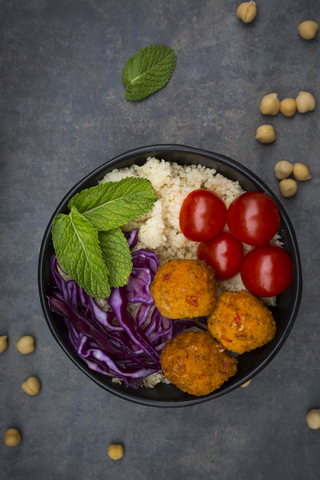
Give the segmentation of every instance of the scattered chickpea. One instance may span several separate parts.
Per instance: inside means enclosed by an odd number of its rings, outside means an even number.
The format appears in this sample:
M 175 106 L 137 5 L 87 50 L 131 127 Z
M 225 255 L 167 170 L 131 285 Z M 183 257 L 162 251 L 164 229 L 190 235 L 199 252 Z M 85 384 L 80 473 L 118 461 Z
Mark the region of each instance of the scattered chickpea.
M 267 115 L 276 115 L 279 111 L 280 107 L 280 103 L 278 99 L 277 94 L 273 93 L 272 93 L 263 97 L 263 98 L 260 105 L 260 110 L 262 114 Z
M 29 336 L 24 336 L 17 342 L 16 347 L 20 353 L 24 354 L 28 354 L 34 351 L 35 347 L 34 346 L 34 341 L 33 337 Z
M 0 336 L 0 353 L 1 353 L 7 349 L 8 344 L 7 340 L 7 336 L 5 334 L 4 336 Z
M 286 161 L 279 161 L 275 166 L 274 168 L 276 177 L 277 178 L 280 180 L 282 180 L 290 176 L 293 170 L 293 166 L 290 162 Z
M 284 197 L 289 197 L 293 196 L 296 193 L 297 189 L 297 184 L 295 180 L 291 179 L 282 179 L 279 184 L 281 193 Z
M 262 125 L 257 129 L 255 138 L 258 140 L 262 143 L 272 143 L 276 138 L 276 136 L 273 127 L 270 125 Z
M 295 163 L 293 166 L 293 173 L 294 177 L 298 180 L 303 181 L 311 179 L 311 175 L 309 171 L 308 167 L 301 163 Z
M 18 430 L 14 428 L 9 428 L 5 434 L 4 440 L 6 445 L 12 447 L 16 446 L 20 443 L 21 439 L 21 436 Z
M 21 386 L 24 391 L 28 394 L 31 395 L 35 395 L 39 393 L 40 389 L 40 384 L 39 380 L 35 377 L 29 377 Z
M 296 103 L 297 109 L 300 113 L 303 113 L 314 110 L 316 104 L 315 102 L 315 98 L 310 93 L 306 92 L 299 92 L 299 94 L 296 99 Z
M 286 98 L 280 102 L 280 110 L 282 114 L 288 117 L 289 117 L 293 116 L 296 111 L 297 106 L 296 105 L 296 101 L 292 98 Z
M 250 380 L 245 383 L 241 385 L 241 387 L 245 387 L 249 386 L 249 385 L 251 382 L 251 380 Z
M 298 27 L 298 31 L 301 37 L 307 40 L 313 39 L 316 35 L 318 31 L 319 27 L 317 23 L 313 21 L 303 21 Z
M 249 23 L 253 21 L 255 19 L 257 11 L 256 8 L 256 4 L 253 0 L 249 2 L 245 2 L 239 5 L 238 9 L 237 10 L 237 17 L 240 19 L 245 23 Z
M 117 460 L 123 457 L 124 451 L 123 446 L 118 444 L 111 444 L 108 448 L 108 453 L 109 457 L 113 460 Z
M 310 410 L 306 416 L 306 421 L 310 429 L 319 429 L 320 427 L 320 410 L 318 409 L 312 409 L 314 410 Z

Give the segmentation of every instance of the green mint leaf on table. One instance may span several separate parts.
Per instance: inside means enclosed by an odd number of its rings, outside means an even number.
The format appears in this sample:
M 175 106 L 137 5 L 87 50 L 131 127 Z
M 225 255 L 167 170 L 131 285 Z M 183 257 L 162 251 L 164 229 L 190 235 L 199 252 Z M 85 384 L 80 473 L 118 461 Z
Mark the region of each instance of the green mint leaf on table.
M 97 186 L 81 191 L 72 198 L 68 205 L 70 209 L 74 206 L 98 231 L 106 231 L 126 224 L 129 220 L 138 218 L 142 215 L 150 210 L 157 199 L 154 191 L 149 181 L 145 178 L 129 177 L 117 182 L 110 182 L 102 183 Z
M 99 232 L 99 239 L 103 257 L 109 271 L 109 283 L 114 287 L 120 287 L 125 285 L 132 270 L 132 259 L 130 249 L 126 239 L 120 228 Z
M 90 295 L 100 298 L 107 298 L 110 294 L 110 288 L 108 280 L 109 273 L 106 265 L 103 259 L 101 250 L 99 244 L 98 232 L 84 216 L 79 213 L 76 207 L 72 206 L 69 215 L 61 214 L 55 217 L 52 227 L 52 233 L 53 243 L 59 264 L 76 282 L 80 286 Z
M 174 70 L 176 63 L 176 56 L 174 50 L 166 46 L 154 45 L 144 48 L 127 60 L 122 75 L 122 82 L 126 88 L 125 97 L 127 100 L 134 101 L 140 100 L 146 97 L 165 86 L 169 80 Z

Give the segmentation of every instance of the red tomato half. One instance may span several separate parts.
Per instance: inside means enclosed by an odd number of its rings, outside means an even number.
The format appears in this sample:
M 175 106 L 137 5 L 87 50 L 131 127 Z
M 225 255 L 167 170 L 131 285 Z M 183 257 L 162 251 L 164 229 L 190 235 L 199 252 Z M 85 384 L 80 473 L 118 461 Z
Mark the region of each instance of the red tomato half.
M 210 190 L 202 189 L 198 189 L 191 192 L 185 199 L 181 207 L 179 221 L 181 230 L 185 237 L 193 241 L 202 242 L 210 239 L 222 231 L 226 223 L 227 214 L 227 210 L 226 206 L 219 196 Z
M 278 208 L 273 199 L 267 194 L 260 192 L 246 192 L 234 200 L 229 207 L 227 215 L 227 223 L 231 233 L 242 242 L 252 246 L 260 246 L 267 245 L 274 236 L 279 228 L 280 218 Z
M 225 280 L 231 278 L 240 271 L 242 261 L 244 255 L 242 243 L 231 234 L 227 232 L 221 232 L 220 234 L 205 242 L 199 244 L 197 251 L 197 258 L 203 260 L 215 270 L 215 276 L 217 280 Z
M 278 295 L 287 289 L 292 282 L 293 276 L 293 265 L 289 254 L 282 248 L 275 246 L 269 245 L 255 248 L 246 255 L 242 263 L 241 270 L 241 274 L 242 280 L 245 286 L 253 295 L 263 297 L 269 297 Z

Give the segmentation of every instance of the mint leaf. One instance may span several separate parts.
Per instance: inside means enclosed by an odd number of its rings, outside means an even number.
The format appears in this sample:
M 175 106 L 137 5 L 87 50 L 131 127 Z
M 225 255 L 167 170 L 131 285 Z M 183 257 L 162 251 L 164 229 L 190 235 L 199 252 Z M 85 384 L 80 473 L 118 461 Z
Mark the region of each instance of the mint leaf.
M 87 219 L 80 214 L 74 206 L 72 206 L 69 215 L 61 214 L 55 217 L 52 227 L 52 233 L 53 243 L 59 264 L 76 282 L 80 286 L 90 295 L 100 298 L 107 298 L 110 294 L 110 288 L 108 280 L 108 269 L 102 258 L 102 253 L 99 245 L 98 232 L 90 223 Z
M 176 56 L 174 50 L 166 46 L 152 45 L 144 48 L 127 60 L 122 75 L 122 81 L 126 88 L 125 97 L 127 100 L 134 101 L 140 100 L 146 97 L 165 86 L 169 80 L 174 70 L 176 63 Z
M 127 282 L 132 269 L 132 259 L 130 249 L 126 239 L 120 228 L 108 231 L 99 232 L 100 247 L 102 251 L 103 257 L 109 271 L 109 282 L 111 286 L 116 287 L 124 286 Z
M 146 213 L 151 209 L 157 198 L 153 189 L 149 181 L 145 178 L 129 177 L 117 182 L 106 182 L 82 191 L 75 195 L 68 204 L 70 210 L 74 205 L 81 214 L 97 229 L 106 231 L 126 224 L 129 220 L 139 218 L 142 214 Z

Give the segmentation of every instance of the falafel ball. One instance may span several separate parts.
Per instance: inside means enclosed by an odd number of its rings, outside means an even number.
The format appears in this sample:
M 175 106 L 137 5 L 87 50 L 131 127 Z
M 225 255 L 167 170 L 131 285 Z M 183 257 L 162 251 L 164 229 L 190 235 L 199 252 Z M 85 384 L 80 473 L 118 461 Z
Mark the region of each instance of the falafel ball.
M 191 331 L 179 333 L 175 338 L 168 340 L 160 356 L 160 361 L 163 373 L 167 379 L 183 391 L 193 395 L 199 396 L 206 395 L 221 387 L 221 385 L 237 372 L 237 360 L 229 356 L 222 345 L 213 338 L 209 332 L 195 332 Z
M 214 309 L 216 302 L 216 291 L 214 270 L 199 260 L 178 259 L 168 261 L 159 268 L 151 285 L 150 292 L 155 301 L 156 306 L 162 315 L 172 319 L 191 318 L 209 315 Z
M 274 338 L 277 328 L 271 312 L 262 301 L 247 291 L 235 291 L 225 292 L 218 298 L 216 307 L 208 319 L 208 327 L 213 337 L 220 341 L 222 345 L 230 351 L 240 354 L 251 351 L 268 343 Z

